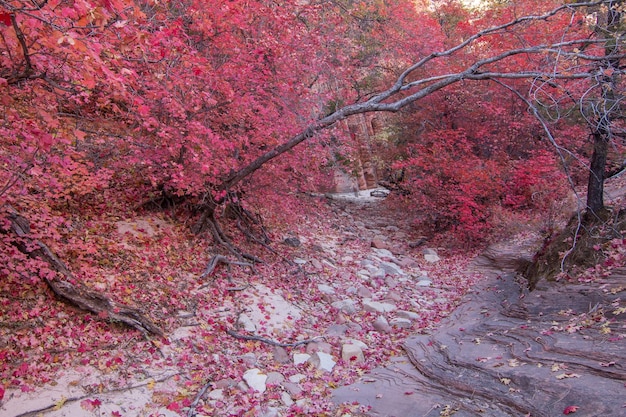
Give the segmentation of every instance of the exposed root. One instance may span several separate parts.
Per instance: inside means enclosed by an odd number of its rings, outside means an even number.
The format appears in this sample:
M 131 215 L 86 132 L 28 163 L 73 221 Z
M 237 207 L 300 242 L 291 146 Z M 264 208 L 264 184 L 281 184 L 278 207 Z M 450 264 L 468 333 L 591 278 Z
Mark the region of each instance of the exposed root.
M 142 332 L 146 337 L 150 334 L 164 336 L 164 332 L 139 310 L 111 300 L 105 296 L 81 285 L 68 268 L 43 242 L 29 237 L 30 232 L 29 221 L 10 206 L 8 211 L 11 224 L 11 230 L 17 235 L 33 244 L 34 250 L 27 249 L 25 245 L 18 245 L 18 249 L 32 258 L 40 259 L 45 262 L 57 273 L 55 279 L 44 277 L 45 282 L 58 297 L 64 301 L 102 317 L 106 315 L 110 320 L 123 323 Z
M 195 411 L 200 401 L 210 387 L 213 381 L 209 381 L 202 387 L 191 404 L 187 413 L 187 417 L 193 417 L 197 415 L 196 411 Z
M 209 262 L 204 272 L 200 277 L 201 279 L 206 277 L 214 271 L 218 264 L 222 263 L 228 265 L 235 265 L 245 267 L 249 267 L 253 273 L 256 273 L 255 269 L 253 264 L 247 262 L 235 261 L 230 260 L 229 258 L 223 255 L 214 255 Z
M 284 347 L 294 347 L 311 343 L 323 338 L 323 336 L 318 336 L 314 338 L 309 339 L 291 343 L 283 343 L 275 341 L 271 339 L 258 336 L 254 335 L 244 335 L 236 332 L 230 329 L 226 329 L 226 333 L 235 338 L 242 340 L 257 341 L 268 344 L 273 346 Z

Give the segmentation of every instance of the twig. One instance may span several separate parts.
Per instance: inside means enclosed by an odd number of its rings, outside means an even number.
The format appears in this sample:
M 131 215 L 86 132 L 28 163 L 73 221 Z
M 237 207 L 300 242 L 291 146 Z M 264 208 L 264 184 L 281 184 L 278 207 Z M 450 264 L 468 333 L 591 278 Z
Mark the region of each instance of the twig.
M 188 417 L 192 417 L 196 416 L 196 412 L 195 410 L 199 402 L 206 392 L 211 385 L 213 381 L 208 381 L 200 390 L 191 404 L 188 411 L 187 416 Z
M 257 341 L 265 343 L 273 346 L 284 347 L 295 347 L 301 345 L 307 344 L 315 341 L 321 338 L 324 338 L 324 336 L 318 336 L 311 339 L 290 343 L 283 343 L 275 341 L 271 339 L 266 338 L 254 335 L 243 335 L 234 331 L 230 329 L 226 329 L 226 333 L 233 337 L 237 339 L 244 340 Z
M 117 392 L 128 391 L 146 386 L 152 383 L 160 383 L 180 374 L 180 372 L 178 372 L 159 379 L 150 378 L 149 381 L 136 385 L 112 389 L 104 392 L 99 393 L 96 395 L 103 396 Z M 54 404 L 49 406 L 26 412 L 15 416 L 16 417 L 33 417 L 43 415 L 41 414 L 55 410 L 58 406 Z M 90 397 L 94 397 L 93 393 L 83 395 L 69 398 L 62 402 L 66 404 L 82 400 Z

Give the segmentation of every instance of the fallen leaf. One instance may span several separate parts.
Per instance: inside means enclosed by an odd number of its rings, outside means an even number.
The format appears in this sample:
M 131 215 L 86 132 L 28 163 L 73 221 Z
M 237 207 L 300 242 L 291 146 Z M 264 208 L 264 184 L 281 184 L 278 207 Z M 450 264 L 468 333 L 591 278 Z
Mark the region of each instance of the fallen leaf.
M 576 412 L 579 408 L 579 406 L 569 406 L 564 409 L 563 414 L 568 415 Z
M 62 396 L 61 398 L 54 403 L 54 409 L 55 411 L 61 409 L 65 403 L 67 399 L 65 396 Z
M 571 373 L 564 373 L 556 376 L 556 378 L 560 380 L 568 378 L 579 378 L 580 376 L 579 374 Z
M 511 367 L 518 367 L 520 366 L 520 362 L 516 359 L 510 359 L 508 362 L 508 366 Z

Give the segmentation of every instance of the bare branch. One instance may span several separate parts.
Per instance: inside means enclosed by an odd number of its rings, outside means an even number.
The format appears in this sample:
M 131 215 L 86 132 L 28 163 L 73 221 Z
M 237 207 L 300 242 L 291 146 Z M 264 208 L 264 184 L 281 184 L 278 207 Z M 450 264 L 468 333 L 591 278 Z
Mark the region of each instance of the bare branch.
M 299 144 L 315 136 L 318 131 L 325 129 L 352 115 L 371 112 L 396 112 L 408 105 L 460 81 L 469 80 L 518 79 L 536 79 L 541 78 L 557 80 L 561 79 L 565 80 L 588 79 L 595 75 L 592 71 L 598 69 L 592 68 L 572 73 L 554 71 L 498 71 L 493 69 L 484 71 L 479 71 L 484 67 L 492 65 L 518 55 L 553 53 L 563 55 L 562 48 L 572 47 L 572 52 L 567 52 L 566 56 L 590 62 L 605 61 L 607 56 L 599 57 L 575 51 L 574 47 L 592 44 L 603 44 L 606 40 L 585 38 L 531 46 L 523 48 L 512 49 L 475 62 L 460 72 L 438 75 L 407 82 L 408 77 L 428 63 L 437 59 L 450 56 L 468 47 L 481 38 L 491 35 L 502 33 L 522 24 L 537 21 L 545 21 L 559 13 L 604 4 L 606 1 L 584 2 L 562 5 L 544 14 L 520 17 L 506 23 L 480 31 L 452 48 L 439 52 L 435 52 L 423 58 L 403 71 L 390 88 L 372 96 L 367 101 L 348 105 L 311 123 L 301 132 L 282 144 L 267 152 L 226 178 L 217 188 L 221 190 L 229 189 L 253 173 L 267 162 L 290 150 Z

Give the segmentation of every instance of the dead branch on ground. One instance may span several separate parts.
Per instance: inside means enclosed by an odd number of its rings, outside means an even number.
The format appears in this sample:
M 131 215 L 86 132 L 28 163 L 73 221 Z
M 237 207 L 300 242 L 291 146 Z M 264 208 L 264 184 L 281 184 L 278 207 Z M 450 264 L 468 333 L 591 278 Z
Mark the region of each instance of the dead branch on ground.
M 258 336 L 254 335 L 244 335 L 236 332 L 231 329 L 226 329 L 226 333 L 235 338 L 240 340 L 257 341 L 268 344 L 273 346 L 284 347 L 294 347 L 314 342 L 320 339 L 324 336 L 319 336 L 309 339 L 291 343 L 283 343 L 275 341 L 271 339 Z
M 142 332 L 147 337 L 152 334 L 164 337 L 164 332 L 139 310 L 114 301 L 99 293 L 91 290 L 81 285 L 64 263 L 41 241 L 29 237 L 30 231 L 29 221 L 10 206 L 8 209 L 11 231 L 21 238 L 34 244 L 35 250 L 27 249 L 26 245 L 17 245 L 19 250 L 32 258 L 41 260 L 47 263 L 56 274 L 55 278 L 44 277 L 44 280 L 51 290 L 62 300 L 99 316 L 107 316 L 110 320 L 123 323 Z

